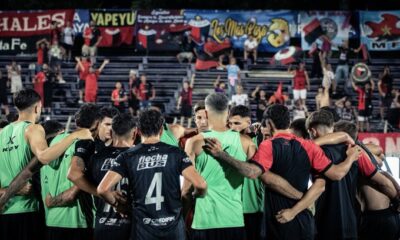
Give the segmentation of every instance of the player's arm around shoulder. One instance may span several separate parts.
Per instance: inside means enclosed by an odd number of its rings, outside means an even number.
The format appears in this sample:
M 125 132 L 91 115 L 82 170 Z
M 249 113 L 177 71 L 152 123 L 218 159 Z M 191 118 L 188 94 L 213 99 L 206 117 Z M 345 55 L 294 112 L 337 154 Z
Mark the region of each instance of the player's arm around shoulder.
M 248 135 L 244 134 L 240 134 L 240 138 L 242 145 L 243 149 L 247 156 L 247 160 L 253 159 L 252 158 L 255 154 L 257 150 L 257 146 L 256 145 Z
M 203 150 L 204 143 L 204 139 L 203 135 L 199 134 L 198 134 L 188 139 L 185 145 L 185 152 L 188 156 L 194 165 L 195 165 L 195 159 Z
M 76 139 L 93 139 L 91 133 L 88 129 L 83 129 L 76 131 L 65 138 L 61 141 L 54 145 L 49 148 L 45 138 L 45 133 L 44 129 L 41 125 L 37 124 L 33 124 L 28 126 L 25 132 L 25 138 L 30 146 L 32 152 L 42 164 L 47 164 L 61 156 L 66 150 L 74 141 Z

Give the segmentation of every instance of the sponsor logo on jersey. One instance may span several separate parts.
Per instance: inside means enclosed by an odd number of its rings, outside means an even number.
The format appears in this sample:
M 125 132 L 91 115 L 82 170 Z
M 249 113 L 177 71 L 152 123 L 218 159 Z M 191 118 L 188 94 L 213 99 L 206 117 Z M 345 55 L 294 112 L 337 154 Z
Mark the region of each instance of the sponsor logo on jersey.
M 111 167 L 116 165 L 115 163 L 115 159 L 113 158 L 108 158 L 106 159 L 105 160 L 103 164 L 102 163 L 101 171 L 109 171 L 107 170 L 111 169 Z
M 168 155 L 166 154 L 160 155 L 162 154 L 156 154 L 154 155 L 146 156 L 142 156 L 139 158 L 139 162 L 137 166 L 137 171 L 154 168 L 161 167 L 165 167 L 168 157 Z
M 160 226 L 164 226 L 171 222 L 175 221 L 175 216 L 169 216 L 171 217 L 166 217 L 155 219 L 147 218 L 143 218 L 143 222 L 145 225 Z

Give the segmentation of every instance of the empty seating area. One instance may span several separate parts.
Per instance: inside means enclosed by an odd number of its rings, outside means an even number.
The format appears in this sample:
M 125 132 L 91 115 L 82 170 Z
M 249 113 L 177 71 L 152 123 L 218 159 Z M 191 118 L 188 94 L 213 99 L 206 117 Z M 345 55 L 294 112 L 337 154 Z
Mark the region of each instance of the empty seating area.
M 226 71 L 213 69 L 208 71 L 195 71 L 194 66 L 187 63 L 179 64 L 175 56 L 99 56 L 97 61 L 98 65 L 106 58 L 110 59 L 110 63 L 105 68 L 99 79 L 98 105 L 108 105 L 112 102 L 110 97 L 116 81 L 121 81 L 127 89 L 128 83 L 129 70 L 134 69 L 147 75 L 147 79 L 155 86 L 156 94 L 155 105 L 162 106 L 165 110 L 166 115 L 174 116 L 176 103 L 181 87 L 182 80 L 189 79 L 192 73 L 196 73 L 196 78 L 193 95 L 193 102 L 204 99 L 207 94 L 214 91 L 213 83 L 219 74 L 222 80 L 226 81 Z M 287 66 L 269 66 L 269 58 L 259 58 L 257 65 L 248 65 L 248 71 L 242 72 L 242 81 L 245 91 L 250 95 L 257 85 L 263 85 L 270 95 L 276 90 L 278 84 L 283 81 L 285 93 L 291 95 L 291 86 L 292 78 L 286 72 Z M 50 117 L 65 123 L 70 115 L 74 114 L 78 108 L 78 93 L 77 74 L 75 70 L 75 62 L 62 64 L 63 77 L 66 83 L 56 85 L 53 92 L 53 112 Z M 29 68 L 29 64 L 36 62 L 36 56 L 0 56 L 0 68 L 5 75 L 5 66 L 10 64 L 12 58 L 16 59 L 17 63 L 21 65 L 22 69 L 23 81 L 26 87 L 32 87 L 32 77 L 34 73 Z M 370 68 L 375 81 L 382 72 L 385 65 L 389 65 L 394 79 L 394 89 L 400 89 L 400 60 L 386 59 L 373 59 Z M 383 126 L 380 122 L 379 113 L 379 95 L 376 87 L 373 102 L 374 110 L 371 130 L 382 131 Z M 311 79 L 311 90 L 308 94 L 307 104 L 309 111 L 315 110 L 315 97 L 318 87 L 321 83 L 321 79 Z M 311 59 L 305 59 L 309 73 L 311 69 Z M 355 91 L 352 98 L 354 107 L 357 103 L 357 97 Z M 333 58 L 331 62 L 333 69 L 336 69 L 337 60 Z M 238 58 L 239 65 L 243 70 L 242 59 Z M 9 93 L 9 103 L 13 97 Z M 254 103 L 250 105 L 255 109 Z M 349 62 L 354 63 L 354 59 Z

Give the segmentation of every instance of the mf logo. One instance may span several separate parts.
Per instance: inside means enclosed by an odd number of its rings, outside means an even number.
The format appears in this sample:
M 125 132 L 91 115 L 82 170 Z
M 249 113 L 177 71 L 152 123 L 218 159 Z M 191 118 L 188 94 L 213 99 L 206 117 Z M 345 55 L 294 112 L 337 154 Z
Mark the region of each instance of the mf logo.
M 14 144 L 14 142 L 15 136 L 11 136 L 10 138 L 9 136 L 9 140 L 7 144 Z

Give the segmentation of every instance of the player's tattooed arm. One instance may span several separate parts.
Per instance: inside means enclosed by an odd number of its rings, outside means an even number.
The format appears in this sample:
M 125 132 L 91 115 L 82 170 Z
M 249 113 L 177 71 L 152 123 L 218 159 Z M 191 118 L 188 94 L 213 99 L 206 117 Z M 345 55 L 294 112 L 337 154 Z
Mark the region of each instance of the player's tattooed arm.
M 31 184 L 28 183 L 28 181 L 35 173 L 39 171 L 42 166 L 43 166 L 35 156 L 28 164 L 12 181 L 7 188 L 4 188 L 0 198 L 0 210 L 2 209 L 9 200 L 11 198 L 16 195 L 26 195 L 30 193 L 31 191 Z
M 203 147 L 203 149 L 217 159 L 222 161 L 225 162 L 230 165 L 234 168 L 242 175 L 249 178 L 254 179 L 258 178 L 262 173 L 262 171 L 259 167 L 254 164 L 246 162 L 240 161 L 234 158 L 227 153 L 222 148 L 221 144 L 215 139 L 207 138 L 208 139 L 204 139 L 205 143 Z
M 77 196 L 79 192 L 79 188 L 76 186 L 74 186 L 56 196 L 54 196 L 54 197 L 49 194 L 47 195 L 45 199 L 45 203 L 48 208 L 55 207 L 59 207 L 66 206 L 70 204 L 74 201 L 75 201 Z
M 81 157 L 75 156 L 73 156 L 70 167 L 68 173 L 67 178 L 76 185 L 80 189 L 86 192 L 95 196 L 97 196 L 97 194 L 96 187 L 88 181 L 84 173 L 85 171 L 85 165 L 84 161 Z
M 262 174 L 260 178 L 266 187 L 275 191 L 281 194 L 286 197 L 297 200 L 301 199 L 303 197 L 303 193 L 299 191 L 290 184 L 287 180 L 280 176 L 270 171 L 267 171 L 263 174 Z

